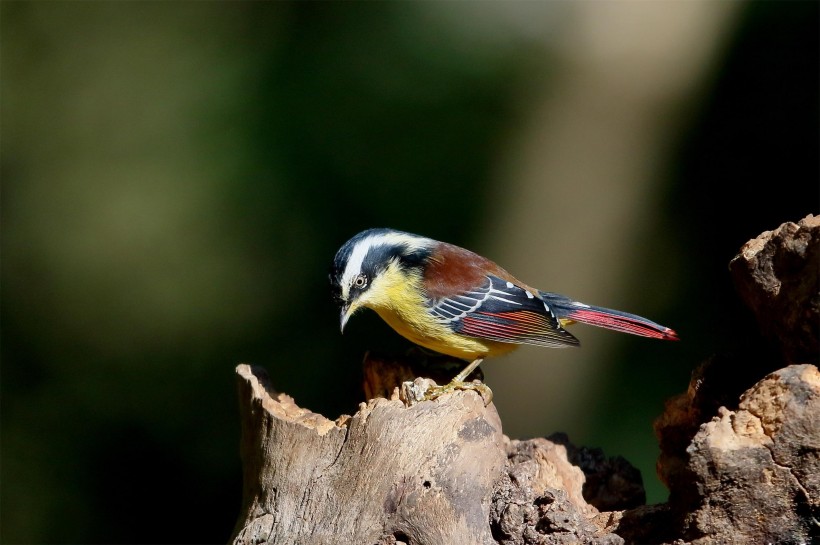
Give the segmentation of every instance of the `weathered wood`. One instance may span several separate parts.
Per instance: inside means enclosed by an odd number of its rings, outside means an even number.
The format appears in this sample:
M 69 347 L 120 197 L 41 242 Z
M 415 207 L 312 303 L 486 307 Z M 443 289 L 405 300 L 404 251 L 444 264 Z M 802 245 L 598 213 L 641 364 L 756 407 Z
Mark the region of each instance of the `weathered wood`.
M 753 312 L 761 331 L 745 331 L 740 353 L 716 355 L 697 366 L 687 391 L 669 400 L 654 426 L 662 449 L 658 464 L 659 477 L 670 487 L 670 502 L 665 512 L 666 524 L 656 524 L 642 513 L 634 512 L 627 519 L 642 522 L 617 531 L 635 541 L 653 543 L 683 539 L 701 544 L 733 542 L 752 543 L 805 543 L 820 539 L 820 378 L 816 364 L 820 355 L 820 218 L 810 215 L 795 223 L 788 222 L 745 243 L 729 266 L 740 297 Z M 650 536 L 646 528 L 665 529 Z
M 820 216 L 809 215 L 796 223 L 787 222 L 771 231 L 767 231 L 743 245 L 736 257 L 731 260 L 729 267 L 736 288 L 744 303 L 753 311 L 763 335 L 775 345 L 785 364 L 802 363 L 817 363 L 820 358 L 818 351 L 820 344 Z
M 472 392 L 457 392 L 434 402 L 418 403 L 408 407 L 401 399 L 376 399 L 362 405 L 354 416 L 333 422 L 297 407 L 287 395 L 271 395 L 259 370 L 240 365 L 240 394 L 244 400 L 242 456 L 245 467 L 246 504 L 235 543 L 375 544 L 392 542 L 494 544 L 488 524 L 493 483 L 500 475 L 505 462 L 501 423 L 493 406 L 485 407 L 480 396 Z
M 409 399 L 413 390 L 424 390 L 430 381 L 420 378 L 406 388 L 394 390 L 390 399 L 379 398 L 361 404 L 357 414 L 332 421 L 297 406 L 289 396 L 273 392 L 263 369 L 242 365 L 237 367 L 243 426 L 241 448 L 244 471 L 244 502 L 233 543 L 320 544 L 473 544 L 520 543 L 527 531 L 533 536 L 555 534 L 549 539 L 530 543 L 623 543 L 618 537 L 601 530 L 602 523 L 595 524 L 598 511 L 583 500 L 583 471 L 568 462 L 566 446 L 543 439 L 511 441 L 502 434 L 498 412 L 474 391 L 454 391 L 429 402 Z
M 640 542 L 666 542 L 676 538 L 700 544 L 741 543 L 807 543 L 820 536 L 820 372 L 815 365 L 805 364 L 788 366 L 765 377 L 742 395 L 736 409 L 718 408 L 716 414 L 699 427 L 674 466 L 669 466 L 672 457 L 662 457 L 659 469 L 670 475 L 670 507 L 675 519 L 665 528 L 668 533 L 657 541 L 648 539 L 645 527 L 655 525 L 650 519 L 643 519 L 644 527 L 618 532 Z M 678 405 L 669 407 L 657 424 L 661 437 L 684 416 Z

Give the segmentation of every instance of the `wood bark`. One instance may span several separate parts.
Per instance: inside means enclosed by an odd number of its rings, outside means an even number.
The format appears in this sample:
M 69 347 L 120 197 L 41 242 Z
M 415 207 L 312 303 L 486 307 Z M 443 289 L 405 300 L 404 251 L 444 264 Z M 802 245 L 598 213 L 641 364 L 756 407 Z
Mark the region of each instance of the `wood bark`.
M 740 295 L 758 319 L 760 350 L 742 357 L 712 356 L 696 367 L 686 392 L 669 400 L 654 425 L 661 449 L 657 472 L 670 489 L 669 503 L 646 506 L 640 474 L 623 458 L 608 458 L 599 450 L 576 446 L 563 434 L 523 441 L 507 438 L 495 408 L 474 391 L 456 391 L 427 402 L 420 397 L 432 380 L 414 377 L 422 372 L 414 359 L 369 355 L 365 359 L 365 390 L 372 397 L 353 415 L 332 420 L 298 407 L 290 396 L 276 392 L 263 369 L 242 364 L 237 369 L 242 424 L 243 502 L 232 543 L 407 545 L 480 545 L 665 543 L 701 545 L 723 543 L 807 543 L 820 538 L 820 373 L 816 365 L 820 352 L 820 219 L 811 216 L 763 234 L 745 245 L 730 265 Z
M 493 407 L 485 407 L 480 397 L 473 392 L 459 392 L 436 401 L 409 405 L 400 399 L 375 399 L 363 405 L 354 416 L 335 422 L 297 407 L 287 395 L 271 395 L 260 370 L 241 365 L 238 369 L 248 403 L 244 418 L 242 460 L 253 469 L 246 473 L 245 487 L 253 490 L 244 509 L 247 514 L 235 541 L 245 543 L 312 543 L 321 544 L 406 542 L 484 544 L 494 543 L 487 524 L 493 483 L 504 464 L 500 419 Z

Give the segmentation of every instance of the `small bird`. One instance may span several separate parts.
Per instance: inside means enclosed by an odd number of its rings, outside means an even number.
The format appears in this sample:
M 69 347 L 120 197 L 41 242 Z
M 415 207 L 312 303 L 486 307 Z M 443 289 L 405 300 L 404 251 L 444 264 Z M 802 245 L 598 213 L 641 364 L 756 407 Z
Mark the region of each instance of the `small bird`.
M 520 281 L 491 260 L 458 246 L 417 235 L 387 228 L 374 228 L 360 232 L 345 243 L 336 253 L 330 273 L 332 291 L 341 308 L 340 325 L 342 331 L 352 315 L 361 308 L 371 308 L 399 334 L 416 344 L 433 351 L 470 362 L 450 383 L 427 397 L 432 398 L 449 389 L 477 388 L 462 381 L 486 358 L 505 354 L 524 344 L 551 347 L 579 346 L 579 340 L 564 327 L 579 322 L 636 335 L 667 340 L 678 340 L 677 334 L 671 329 L 634 314 L 580 303 L 560 294 L 537 290 Z

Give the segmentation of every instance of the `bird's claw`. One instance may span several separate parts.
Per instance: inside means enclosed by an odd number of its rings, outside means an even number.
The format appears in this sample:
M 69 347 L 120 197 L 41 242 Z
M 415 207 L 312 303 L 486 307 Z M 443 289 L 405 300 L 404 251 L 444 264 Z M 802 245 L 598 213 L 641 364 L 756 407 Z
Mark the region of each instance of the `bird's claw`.
M 492 402 L 493 396 L 492 390 L 486 385 L 478 381 L 469 382 L 457 381 L 451 381 L 450 383 L 440 386 L 429 387 L 424 396 L 424 400 L 433 400 L 447 393 L 457 390 L 472 390 L 479 394 L 484 402 L 484 406 L 488 406 Z

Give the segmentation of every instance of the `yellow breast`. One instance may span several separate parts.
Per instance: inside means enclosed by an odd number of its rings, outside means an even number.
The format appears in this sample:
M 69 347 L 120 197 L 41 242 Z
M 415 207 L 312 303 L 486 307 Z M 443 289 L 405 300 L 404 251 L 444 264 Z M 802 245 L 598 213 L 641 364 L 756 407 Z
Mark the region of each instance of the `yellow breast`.
M 426 298 L 421 285 L 421 277 L 416 273 L 405 273 L 392 264 L 371 287 L 369 296 L 363 304 L 377 312 L 383 320 L 401 335 L 414 343 L 434 351 L 469 361 L 482 357 L 501 355 L 517 348 L 515 344 L 490 341 L 464 336 L 453 332 L 448 325 L 439 321 L 429 312 Z

